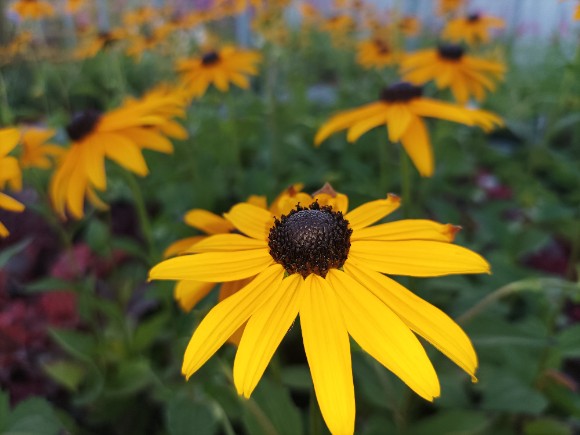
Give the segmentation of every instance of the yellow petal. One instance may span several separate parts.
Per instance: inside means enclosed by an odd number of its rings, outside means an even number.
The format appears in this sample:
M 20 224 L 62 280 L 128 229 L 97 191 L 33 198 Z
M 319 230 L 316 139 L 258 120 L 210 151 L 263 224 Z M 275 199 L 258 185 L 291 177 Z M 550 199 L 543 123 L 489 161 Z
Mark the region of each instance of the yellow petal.
M 229 212 L 224 214 L 225 218 L 229 221 L 239 230 L 250 237 L 260 240 L 266 240 L 270 229 L 274 223 L 273 217 L 269 211 L 247 203 L 241 203 L 234 206 Z
M 378 240 L 382 241 L 413 240 L 429 240 L 447 242 L 453 241 L 456 234 L 461 228 L 450 224 L 441 224 L 435 221 L 418 219 L 407 219 L 364 228 L 353 232 L 351 241 L 358 240 Z
M 214 307 L 203 320 L 194 333 L 186 349 L 182 369 L 182 373 L 188 378 L 202 366 L 242 324 L 248 320 L 265 302 L 264 298 L 271 289 L 281 285 L 284 272 L 282 267 L 278 265 L 272 265 L 261 273 L 249 284 L 241 290 Z
M 163 257 L 165 258 L 184 253 L 195 244 L 202 240 L 208 236 L 195 236 L 181 239 L 173 243 L 164 250 Z
M 373 271 L 363 266 L 356 266 L 347 261 L 345 265 L 345 272 L 350 275 L 395 312 L 408 327 L 428 341 L 469 374 L 475 382 L 475 372 L 478 365 L 477 356 L 470 340 L 461 327 L 442 311 L 416 295 L 395 281 L 379 273 Z
M 211 283 L 195 281 L 179 281 L 176 285 L 174 291 L 174 297 L 183 311 L 188 312 L 192 310 L 198 302 L 202 299 L 212 290 L 216 283 Z
M 267 248 L 267 244 L 265 240 L 259 240 L 251 238 L 238 234 L 217 234 L 205 238 L 189 248 L 187 252 L 193 253 L 212 252 L 222 252 L 239 251 L 263 248 Z
M 410 110 L 408 104 L 397 103 L 399 104 L 390 104 L 388 108 L 387 117 L 389 140 L 394 143 L 398 142 L 403 135 L 412 127 L 412 121 L 416 118 Z
M 283 280 L 279 286 L 270 288 L 271 295 L 267 302 L 251 317 L 246 326 L 236 354 L 233 373 L 236 387 L 238 394 L 249 397 L 261 378 L 268 364 L 281 341 L 297 317 L 301 301 L 302 290 L 304 279 L 298 274 L 293 274 Z
M 218 215 L 202 209 L 194 209 L 187 212 L 184 218 L 186 224 L 192 227 L 200 230 L 208 234 L 218 234 L 227 233 L 234 230 L 235 228 L 229 221 Z
M 354 209 L 345 215 L 345 219 L 349 222 L 351 228 L 356 231 L 357 230 L 368 226 L 382 219 L 397 209 L 400 205 L 400 198 L 397 196 L 392 194 L 388 194 L 386 199 L 372 201 L 364 204 Z
M 105 150 L 106 156 L 124 168 L 141 176 L 146 176 L 148 173 L 148 168 L 139 147 L 133 142 L 127 138 L 119 134 L 109 133 L 99 133 L 99 138 L 105 145 Z
M 20 131 L 16 128 L 2 128 L 0 131 L 0 158 L 5 156 L 16 147 L 17 144 L 20 139 Z
M 22 212 L 25 208 L 24 204 L 23 204 L 7 195 L 1 192 L 0 193 L 0 208 L 10 211 L 17 212 Z
M 480 255 L 466 248 L 460 246 L 442 242 L 417 240 L 401 241 L 375 241 L 359 240 L 352 242 L 348 257 L 355 265 L 364 265 L 375 271 L 390 274 L 423 277 L 468 273 L 490 273 L 490 266 Z
M 428 177 L 432 176 L 434 171 L 434 159 L 433 152 L 428 132 L 426 127 L 424 121 L 416 117 L 412 122 L 407 130 L 401 138 L 401 143 L 417 169 L 421 175 L 421 176 Z
M 163 261 L 152 268 L 149 274 L 149 280 L 188 280 L 214 282 L 222 282 L 242 279 L 256 275 L 268 267 L 274 261 L 266 248 L 234 252 L 214 252 L 180 256 Z
M 347 142 L 355 142 L 362 135 L 372 129 L 380 125 L 386 124 L 387 119 L 387 115 L 386 111 L 359 121 L 354 124 L 348 129 L 347 136 Z
M 473 125 L 474 123 L 470 110 L 454 104 L 427 98 L 419 98 L 411 101 L 410 103 L 412 112 L 421 117 L 429 117 L 441 119 L 468 125 Z
M 0 222 L 0 238 L 4 238 L 8 237 L 10 233 L 9 232 L 8 230 L 2 222 Z
M 300 318 L 304 345 L 318 403 L 323 417 L 332 434 L 354 434 L 355 408 L 355 403 L 349 338 L 341 309 L 335 291 L 327 284 L 326 280 L 317 275 L 311 274 L 305 279 L 300 314 Z
M 106 189 L 106 180 L 104 155 L 105 151 L 101 141 L 90 136 L 81 144 L 77 144 L 81 147 L 81 158 L 83 159 L 82 163 L 86 174 L 90 181 L 94 186 L 97 189 L 102 191 Z
M 367 289 L 344 272 L 334 269 L 329 271 L 327 278 L 328 283 L 335 291 L 349 333 L 362 348 L 397 376 L 419 395 L 427 400 L 431 401 L 440 395 L 440 388 L 436 373 L 423 347 L 417 338 L 396 314 Z

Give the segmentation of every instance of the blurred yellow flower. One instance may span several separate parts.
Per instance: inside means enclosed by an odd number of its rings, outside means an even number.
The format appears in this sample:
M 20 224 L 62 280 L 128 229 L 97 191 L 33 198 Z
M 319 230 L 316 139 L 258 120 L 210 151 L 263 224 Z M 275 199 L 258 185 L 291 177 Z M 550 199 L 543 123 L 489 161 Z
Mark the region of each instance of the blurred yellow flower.
M 176 69 L 180 74 L 183 85 L 192 98 L 203 96 L 211 83 L 222 92 L 228 92 L 230 82 L 246 90 L 249 86 L 248 76 L 258 74 L 257 64 L 261 61 L 261 53 L 254 51 L 237 49 L 232 46 L 226 46 L 220 50 L 209 50 L 199 57 L 182 59 L 177 62 Z
M 100 52 L 105 49 L 112 46 L 115 43 L 125 38 L 127 34 L 123 29 L 117 28 L 119 29 L 113 29 L 109 31 L 105 31 L 94 34 L 89 33 L 82 36 L 82 40 L 78 47 L 74 50 L 73 57 L 76 59 L 85 59 L 94 57 Z
M 376 127 L 383 125 L 387 126 L 389 139 L 393 143 L 400 142 L 421 175 L 428 178 L 434 174 L 434 156 L 428 132 L 423 117 L 429 117 L 447 120 L 471 126 L 479 126 L 487 130 L 502 124 L 502 120 L 496 115 L 486 111 L 466 108 L 453 104 L 428 98 L 422 96 L 422 88 L 403 81 L 381 91 L 380 100 L 360 107 L 336 114 L 320 127 L 315 137 L 315 145 L 319 145 L 327 138 L 336 132 L 347 129 L 347 140 L 354 143 L 361 135 Z
M 459 42 L 464 41 L 470 45 L 489 42 L 490 38 L 490 29 L 494 28 L 499 29 L 505 27 L 505 23 L 503 19 L 496 17 L 483 15 L 476 13 L 468 16 L 454 19 L 449 21 L 443 31 L 443 37 L 454 42 Z
M 182 116 L 187 101 L 181 92 L 160 87 L 151 91 L 140 99 L 128 99 L 118 108 L 105 113 L 94 110 L 86 110 L 76 114 L 66 129 L 72 145 L 61 157 L 51 180 L 49 191 L 54 208 L 61 217 L 66 217 L 67 211 L 75 220 L 84 217 L 83 203 L 85 197 L 98 208 L 107 208 L 105 204 L 97 197 L 95 190 L 105 191 L 107 184 L 105 169 L 105 158 L 109 158 L 124 168 L 142 177 L 148 174 L 148 168 L 142 153 L 143 148 L 165 153 L 173 153 L 173 146 L 166 136 L 182 138 L 187 134 L 180 125 L 170 118 Z
M 440 89 L 450 88 L 455 100 L 461 104 L 466 104 L 472 95 L 480 102 L 484 99 L 486 91 L 494 91 L 496 87 L 496 81 L 504 78 L 505 66 L 501 63 L 470 56 L 465 54 L 465 50 L 461 45 L 442 44 L 436 49 L 423 50 L 406 55 L 401 64 L 401 73 L 403 79 L 417 85 L 421 85 L 431 80 L 435 81 L 436 86 Z
M 53 6 L 50 2 L 43 0 L 17 0 L 10 6 L 9 10 L 17 14 L 23 19 L 38 20 L 54 16 L 55 10 Z
M 75 14 L 81 10 L 82 9 L 86 7 L 87 1 L 85 0 L 67 0 L 65 4 L 65 12 L 69 14 Z
M 465 3 L 465 0 L 438 0 L 438 7 L 437 11 L 439 15 L 444 15 L 456 13 L 459 9 L 463 7 Z
M 367 69 L 375 68 L 380 69 L 394 64 L 398 62 L 400 58 L 400 54 L 384 39 L 377 37 L 362 41 L 358 45 L 357 56 L 356 61 L 362 66 Z
M 464 273 L 489 273 L 489 264 L 475 252 L 451 243 L 458 228 L 426 220 L 405 220 L 373 225 L 397 209 L 401 203 L 398 197 L 390 195 L 385 199 L 368 202 L 348 212 L 346 206 L 326 205 L 315 202 L 298 205 L 279 219 L 263 208 L 243 203 L 235 206 L 225 216 L 238 233 L 213 235 L 194 245 L 191 250 L 194 254 L 165 260 L 150 270 L 150 279 L 191 280 L 214 282 L 230 282 L 252 278 L 251 282 L 213 308 L 195 330 L 184 355 L 182 372 L 188 379 L 245 323 L 244 329 L 236 354 L 233 370 L 234 383 L 239 394 L 248 398 L 253 392 L 281 341 L 299 314 L 304 346 L 320 410 L 331 434 L 353 434 L 355 425 L 355 402 L 349 335 L 365 351 L 396 375 L 421 397 L 429 401 L 441 395 L 437 375 L 421 343 L 415 334 L 422 336 L 476 380 L 477 357 L 471 342 L 460 326 L 439 309 L 418 297 L 385 274 L 425 277 Z
M 7 155 L 14 149 L 18 143 L 20 138 L 20 131 L 16 128 L 0 128 L 0 189 L 3 190 L 8 186 L 17 191 L 21 190 L 22 186 L 22 178 L 20 169 L 17 159 Z M 25 208 L 23 204 L 0 191 L 0 208 L 14 212 L 22 212 Z M 8 236 L 9 232 L 5 225 L 0 222 L 0 237 L 4 238 Z
M 48 169 L 52 167 L 53 161 L 64 153 L 64 148 L 51 143 L 46 142 L 55 135 L 56 131 L 51 129 L 32 127 L 22 128 L 22 138 L 21 136 L 22 151 L 20 155 L 20 164 L 22 168 L 33 168 Z

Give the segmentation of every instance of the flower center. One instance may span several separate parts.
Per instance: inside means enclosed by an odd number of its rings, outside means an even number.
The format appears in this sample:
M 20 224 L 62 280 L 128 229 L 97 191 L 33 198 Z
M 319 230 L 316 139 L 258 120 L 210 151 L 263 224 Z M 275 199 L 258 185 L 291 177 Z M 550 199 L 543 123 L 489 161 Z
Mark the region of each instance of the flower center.
M 438 53 L 441 58 L 448 60 L 460 60 L 464 54 L 465 50 L 461 45 L 451 44 L 443 44 L 438 46 Z
M 91 133 L 92 133 L 101 118 L 101 114 L 98 110 L 90 109 L 75 114 L 71 122 L 66 127 L 67 134 L 72 141 L 76 142 L 81 140 Z
M 216 51 L 212 51 L 207 53 L 202 56 L 202 64 L 207 66 L 212 65 L 216 63 L 221 59 L 219 55 Z
M 387 102 L 406 102 L 411 100 L 422 96 L 422 87 L 413 85 L 407 82 L 400 82 L 386 88 L 381 91 L 380 95 L 380 99 Z
M 481 16 L 479 13 L 472 13 L 467 16 L 467 21 L 471 22 L 472 23 L 478 22 L 480 20 Z
M 343 216 L 341 212 L 333 212 L 331 206 L 321 206 L 316 202 L 305 208 L 299 205 L 287 215 L 282 215 L 281 220 L 275 219 L 274 225 L 269 232 L 269 240 L 270 254 L 276 262 L 282 265 L 288 274 L 299 273 L 305 278 L 312 273 L 325 277 L 329 270 L 333 268 L 341 268 L 348 257 L 352 229 L 348 228 L 348 222 Z
M 373 42 L 379 54 L 389 54 L 390 52 L 390 48 L 388 44 L 384 41 L 378 38 L 373 40 Z

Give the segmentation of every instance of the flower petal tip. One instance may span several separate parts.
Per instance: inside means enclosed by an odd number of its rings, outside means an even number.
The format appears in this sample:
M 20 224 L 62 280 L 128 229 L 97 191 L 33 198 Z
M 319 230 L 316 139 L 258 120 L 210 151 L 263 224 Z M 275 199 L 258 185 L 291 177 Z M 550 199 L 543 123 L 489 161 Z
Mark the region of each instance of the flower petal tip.
M 397 203 L 399 203 L 402 201 L 401 197 L 397 195 L 392 193 L 388 193 L 387 196 L 387 200 Z

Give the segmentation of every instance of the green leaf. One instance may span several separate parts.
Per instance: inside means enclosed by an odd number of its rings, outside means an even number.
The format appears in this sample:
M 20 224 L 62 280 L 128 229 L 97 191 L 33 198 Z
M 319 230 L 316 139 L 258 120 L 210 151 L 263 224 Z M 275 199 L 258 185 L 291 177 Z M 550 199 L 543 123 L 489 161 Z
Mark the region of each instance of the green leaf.
M 192 398 L 180 396 L 172 398 L 168 404 L 166 414 L 166 422 L 169 435 L 190 435 L 194 433 L 197 435 L 212 435 L 217 432 L 218 424 L 218 417 L 214 409 L 209 404 L 202 402 L 195 402 Z
M 43 364 L 44 371 L 54 380 L 61 385 L 72 391 L 76 391 L 78 387 L 85 377 L 86 371 L 84 367 L 76 363 L 69 361 L 56 361 L 54 362 Z
M 282 385 L 275 383 L 264 376 L 249 400 L 242 399 L 245 404 L 244 422 L 250 434 L 264 434 L 268 435 L 272 433 L 283 435 L 299 435 L 303 433 L 303 426 L 300 412 L 294 404 L 287 389 Z
M 574 326 L 567 328 L 559 333 L 557 336 L 557 346 L 562 353 L 562 356 L 567 357 L 580 357 L 580 325 L 574 325 Z
M 62 329 L 50 328 L 49 333 L 54 340 L 66 351 L 71 355 L 83 360 L 92 362 L 96 347 L 96 342 L 94 338 L 88 335 L 75 331 Z
M 5 267 L 8 262 L 16 255 L 25 249 L 31 241 L 31 239 L 27 238 L 13 245 L 3 249 L 0 253 L 0 268 Z
M 408 435 L 463 435 L 482 434 L 490 424 L 487 417 L 483 414 L 477 411 L 457 410 L 441 411 L 433 416 L 421 420 L 409 429 Z
M 572 435 L 573 431 L 571 427 L 560 421 L 554 419 L 548 418 L 543 418 L 528 422 L 524 425 L 523 432 L 524 435 Z
M 117 395 L 127 396 L 139 392 L 149 385 L 152 380 L 152 373 L 149 361 L 144 358 L 141 359 L 121 362 L 108 390 L 107 388 L 107 393 Z
M 30 398 L 17 405 L 8 418 L 8 420 L 2 435 L 58 435 L 64 427 L 57 417 L 52 407 L 46 400 L 38 398 Z
M 53 291 L 58 290 L 66 290 L 74 287 L 74 284 L 68 281 L 57 278 L 49 277 L 41 279 L 29 284 L 24 285 L 25 290 L 30 293 L 40 293 Z
M 159 337 L 161 333 L 167 324 L 170 316 L 166 313 L 161 313 L 150 318 L 140 324 L 135 331 L 133 338 L 132 346 L 135 351 L 143 351 L 152 344 L 155 339 Z

